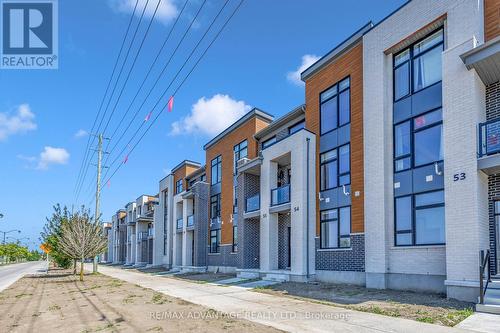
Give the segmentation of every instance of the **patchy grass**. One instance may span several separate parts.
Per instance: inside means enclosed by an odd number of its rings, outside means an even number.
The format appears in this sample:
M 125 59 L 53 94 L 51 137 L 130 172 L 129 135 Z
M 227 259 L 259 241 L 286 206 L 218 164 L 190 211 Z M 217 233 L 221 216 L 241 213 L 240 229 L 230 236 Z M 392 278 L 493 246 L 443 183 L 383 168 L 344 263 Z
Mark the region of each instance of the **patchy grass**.
M 20 298 L 34 295 L 31 293 L 22 293 L 20 294 L 15 295 L 15 298 Z
M 138 295 L 130 294 L 128 296 L 123 299 L 123 303 L 125 304 L 129 304 L 134 303 L 134 299 L 138 297 Z
M 170 302 L 167 297 L 163 294 L 161 293 L 155 292 L 152 297 L 151 302 L 151 303 L 156 304 L 163 304 L 168 303 Z
M 300 299 L 322 304 L 394 317 L 399 317 L 429 323 L 452 327 L 465 319 L 473 313 L 473 304 L 447 299 L 444 295 L 427 293 L 420 293 L 404 291 L 369 289 L 360 286 L 339 284 L 317 283 L 302 283 L 286 282 L 281 284 L 254 288 L 255 291 L 265 293 Z
M 61 309 L 61 307 L 59 305 L 55 304 L 53 305 L 52 305 L 47 309 L 50 311 L 57 311 Z

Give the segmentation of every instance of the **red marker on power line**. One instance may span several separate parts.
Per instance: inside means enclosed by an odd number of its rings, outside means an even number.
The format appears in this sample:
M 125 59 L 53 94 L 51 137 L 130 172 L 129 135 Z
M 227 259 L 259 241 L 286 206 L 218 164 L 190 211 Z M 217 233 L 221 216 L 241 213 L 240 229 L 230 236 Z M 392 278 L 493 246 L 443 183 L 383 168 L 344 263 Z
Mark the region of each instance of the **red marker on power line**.
M 171 112 L 173 108 L 174 98 L 174 96 L 172 96 L 169 98 L 168 105 L 168 111 Z

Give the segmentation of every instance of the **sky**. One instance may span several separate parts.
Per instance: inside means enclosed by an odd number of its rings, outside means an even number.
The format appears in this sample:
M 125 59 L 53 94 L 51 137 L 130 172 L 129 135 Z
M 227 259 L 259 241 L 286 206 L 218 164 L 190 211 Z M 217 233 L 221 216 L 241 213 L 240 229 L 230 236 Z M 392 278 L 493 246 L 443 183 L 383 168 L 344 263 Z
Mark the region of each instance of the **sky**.
M 75 190 L 89 134 L 104 96 L 101 115 L 106 112 L 101 131 L 109 120 L 104 136 L 111 139 L 103 144 L 111 154 L 107 160 L 108 176 L 103 181 L 101 204 L 102 220 L 109 220 L 116 211 L 143 194 L 158 194 L 159 180 L 166 176 L 172 168 L 184 159 L 205 162 L 204 144 L 254 106 L 278 117 L 304 102 L 304 86 L 299 73 L 369 21 L 376 23 L 403 4 L 406 0 L 363 0 L 351 1 L 329 0 L 245 0 L 234 16 L 185 82 L 181 82 L 215 34 L 240 1 L 230 0 L 185 68 L 173 82 L 164 99 L 161 96 L 224 4 L 223 0 L 188 0 L 184 10 L 185 0 L 162 0 L 156 15 L 152 16 L 158 0 L 149 0 L 142 21 L 140 16 L 147 0 L 138 0 L 137 10 L 108 94 L 104 95 L 130 19 L 137 0 L 88 0 L 83 1 L 59 1 L 59 68 L 55 70 L 0 70 L 0 213 L 4 215 L 0 220 L 0 231 L 19 229 L 22 233 L 9 233 L 9 237 L 28 237 L 30 247 L 36 247 L 45 221 L 57 203 L 70 207 L 86 204 L 94 211 L 95 167 L 90 165 L 78 199 Z M 126 144 L 140 125 L 143 131 L 160 114 L 134 150 L 130 152 L 136 141 Z M 177 24 L 141 90 L 140 86 L 178 16 Z M 132 63 L 152 17 L 152 23 L 133 68 Z M 166 107 L 169 97 L 178 86 L 171 113 Z M 132 37 L 139 20 L 140 24 L 133 44 Z M 120 163 L 120 168 L 107 183 L 109 177 Z M 161 71 L 171 56 L 171 60 L 162 76 Z M 127 50 L 129 55 L 119 75 Z M 187 35 L 177 47 L 185 30 Z M 129 80 L 124 84 L 129 71 Z

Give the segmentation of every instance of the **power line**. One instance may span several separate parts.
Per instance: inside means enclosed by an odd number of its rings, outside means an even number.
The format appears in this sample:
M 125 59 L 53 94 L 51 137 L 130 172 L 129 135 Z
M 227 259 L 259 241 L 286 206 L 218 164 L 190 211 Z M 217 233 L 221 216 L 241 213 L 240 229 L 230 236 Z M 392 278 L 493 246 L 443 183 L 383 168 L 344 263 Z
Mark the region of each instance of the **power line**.
M 204 39 L 226 6 L 230 2 L 227 0 L 221 8 L 208 27 L 205 32 L 191 51 L 188 57 L 183 64 L 169 84 L 160 97 L 156 102 L 151 111 L 152 112 L 154 111 L 161 101 L 165 97 L 168 90 L 174 82 L 187 63 L 191 58 L 198 47 Z M 113 166 L 117 161 L 139 132 L 146 122 L 142 122 L 140 126 L 136 130 L 125 146 L 112 162 L 110 166 Z M 108 158 L 117 146 L 115 143 L 115 146 L 111 149 L 110 154 L 106 157 Z M 129 124 L 128 123 L 127 129 L 129 128 L 133 120 L 132 118 Z M 140 108 L 144 105 L 146 100 L 144 100 Z M 122 138 L 125 134 L 122 134 L 118 141 Z M 106 175 L 105 173 L 104 178 L 106 177 L 109 170 L 108 168 Z M 151 89 L 148 95 L 148 98 L 152 90 Z M 135 113 L 137 114 L 140 109 Z M 108 160 L 105 161 L 106 164 Z
M 205 0 L 199 8 L 195 16 L 191 20 L 190 24 L 184 33 L 175 50 L 172 54 L 167 63 L 156 80 L 153 86 L 146 97 L 143 101 L 140 107 L 136 112 L 130 121 L 115 145 L 113 147 L 109 154 L 106 157 L 105 164 L 108 162 L 110 154 L 111 154 L 130 127 L 133 121 L 137 116 L 140 110 L 145 103 L 147 99 L 150 95 L 152 91 L 156 86 L 159 80 L 178 49 L 180 45 L 186 36 L 192 26 L 195 22 L 206 2 Z M 113 132 L 110 137 L 113 138 L 119 128 L 125 117 L 127 115 L 145 83 L 158 59 L 161 54 L 173 31 L 189 1 L 190 0 L 186 0 L 181 10 L 168 34 L 149 69 L 138 90 L 133 99 L 129 104 L 129 106 L 117 126 Z M 90 182 L 86 192 L 92 193 L 92 183 Z M 105 151 L 109 147 L 110 141 L 109 139 L 106 144 Z
M 143 107 L 166 70 L 171 62 L 171 61 L 177 52 L 180 46 L 191 29 L 197 18 L 201 12 L 207 0 L 204 0 L 202 4 L 199 8 L 196 14 L 192 19 L 189 25 L 185 31 L 184 31 L 183 35 L 177 44 L 174 50 L 166 63 L 162 69 L 162 70 L 156 79 L 153 85 L 150 89 L 133 116 L 130 120 L 125 129 L 120 136 L 116 141 L 110 151 L 110 155 L 107 156 L 105 163 L 109 160 L 109 156 L 111 155 L 118 145 L 122 138 L 123 138 L 142 108 Z M 229 0 L 226 0 L 223 9 L 227 4 Z
M 101 128 L 102 123 L 105 117 L 117 86 L 123 72 L 124 67 L 126 63 L 133 45 L 146 10 L 150 0 L 147 0 L 140 17 L 131 40 L 128 47 L 124 60 L 122 64 L 116 81 L 113 88 L 102 117 L 97 128 L 97 132 L 99 132 Z M 87 174 L 90 163 L 90 159 L 91 160 L 96 152 L 93 152 L 86 164 L 85 169 L 81 183 L 77 192 L 77 199 L 79 195 Z M 92 142 L 93 144 L 93 139 Z
M 83 157 L 82 161 L 75 186 L 75 194 L 76 194 L 78 186 L 83 169 L 83 168 L 86 163 L 87 155 L 88 157 L 89 148 L 93 142 L 94 137 L 89 134 L 93 132 L 103 106 L 105 98 L 106 97 L 114 75 L 126 41 L 138 4 L 139 0 L 136 0 L 136 2 L 131 16 L 127 27 L 126 32 L 123 38 L 121 46 L 113 68 L 112 73 L 108 81 L 107 86 L 99 107 L 98 112 L 94 120 L 91 131 L 89 133 L 85 150 L 84 159 Z M 90 142 L 92 137 L 92 143 Z
M 220 35 L 223 30 L 241 6 L 245 0 L 240 0 L 238 6 L 234 9 L 232 14 L 228 18 L 224 24 L 220 29 L 207 47 L 198 59 L 194 65 L 175 90 L 172 96 L 176 96 L 175 95 L 186 81 L 203 58 L 210 48 Z M 154 124 L 162 113 L 160 109 L 160 111 L 151 122 L 150 124 L 129 152 L 127 156 L 131 154 Z M 106 181 L 106 183 L 109 182 L 116 173 L 121 167 L 125 163 L 123 162 L 117 166 L 114 171 L 111 175 Z

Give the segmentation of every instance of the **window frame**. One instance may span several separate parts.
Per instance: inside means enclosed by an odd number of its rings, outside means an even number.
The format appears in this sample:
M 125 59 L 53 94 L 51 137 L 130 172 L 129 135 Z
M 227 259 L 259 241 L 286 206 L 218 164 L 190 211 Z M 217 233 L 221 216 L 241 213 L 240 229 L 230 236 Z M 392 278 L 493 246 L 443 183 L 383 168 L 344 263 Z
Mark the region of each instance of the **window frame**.
M 183 179 L 181 178 L 182 179 L 177 180 L 175 184 L 175 193 L 177 194 L 182 193 L 184 185 L 183 183 Z
M 211 180 L 210 185 L 215 185 L 221 183 L 222 177 L 222 155 L 218 155 L 218 156 L 211 160 L 210 172 Z M 215 175 L 217 177 L 214 177 L 214 173 Z M 215 170 L 216 172 L 213 171 Z
M 437 190 L 431 190 L 423 192 L 408 194 L 394 197 L 394 247 L 407 247 L 430 246 L 441 246 L 446 245 L 446 240 L 442 243 L 428 243 L 416 244 L 416 214 L 417 210 L 422 210 L 441 207 L 445 209 L 445 202 L 444 198 L 442 203 L 422 205 L 423 206 L 417 206 L 415 197 L 419 195 L 432 193 L 439 192 L 443 192 L 443 197 L 444 195 L 444 189 Z M 411 222 L 411 229 L 407 229 L 398 231 L 397 228 L 397 216 L 396 203 L 397 199 L 406 197 L 410 197 L 411 203 L 411 210 L 410 214 Z M 397 234 L 406 234 L 408 233 L 412 233 L 411 244 L 397 245 Z M 446 228 L 446 217 L 444 221 Z
M 417 166 L 415 163 L 415 134 L 429 129 L 434 127 L 441 126 L 441 131 L 443 131 L 443 120 L 442 107 L 438 107 L 430 110 L 426 112 L 401 121 L 393 125 L 393 164 L 394 174 L 414 169 L 423 167 L 437 163 L 439 164 L 444 162 L 444 158 L 431 162 L 423 164 Z M 406 154 L 396 157 L 396 127 L 405 123 L 410 122 L 410 153 Z M 415 129 L 415 119 L 424 116 L 439 110 L 441 109 L 441 120 Z M 405 159 L 406 158 L 410 158 L 410 163 L 409 167 L 401 170 L 396 170 L 396 165 L 397 161 Z
M 277 137 L 275 136 L 273 136 L 266 140 L 261 143 L 261 150 L 263 150 L 271 146 L 277 142 Z
M 233 225 L 233 234 L 232 251 L 234 253 L 238 251 L 237 245 L 238 247 L 238 240 L 237 231 L 238 227 L 237 225 Z
M 233 146 L 233 152 L 234 166 L 233 173 L 236 174 L 237 170 L 237 163 L 240 159 L 249 157 L 248 156 L 248 140 L 246 139 Z M 241 151 L 246 150 L 246 155 L 244 156 L 241 155 Z M 245 145 L 243 148 L 242 145 L 245 144 Z M 238 157 L 236 156 L 237 154 L 238 156 Z
M 219 228 L 215 229 L 210 229 L 210 235 L 209 240 L 210 238 L 210 243 L 209 247 L 210 249 L 210 253 L 220 253 L 220 247 L 221 233 L 221 229 Z M 214 252 L 213 245 L 213 241 L 215 239 L 215 250 Z
M 442 52 L 444 52 L 445 38 L 444 27 L 439 27 L 423 37 L 401 50 L 397 53 L 393 54 L 393 61 L 392 65 L 393 69 L 392 73 L 393 83 L 393 102 L 395 103 L 412 95 L 418 92 L 440 83 L 442 79 L 427 86 L 416 90 L 414 87 L 413 61 L 418 58 L 422 56 L 432 50 L 438 47 L 442 47 Z M 409 87 L 408 92 L 406 95 L 396 98 L 396 85 L 395 74 L 397 69 L 401 67 L 406 64 L 408 64 L 408 71 Z M 441 31 L 442 35 L 442 41 L 439 42 L 426 50 L 415 55 L 414 52 L 414 46 L 429 37 L 438 32 Z M 397 56 L 403 53 L 408 50 L 409 51 L 409 55 L 408 59 L 397 65 L 395 65 L 395 60 Z
M 327 88 L 319 93 L 319 129 L 320 137 L 327 134 L 351 123 L 351 111 L 352 107 L 351 88 L 352 81 L 350 75 L 348 75 Z M 337 110 L 337 125 L 336 127 L 322 133 L 322 105 L 328 102 L 334 98 L 337 98 L 336 104 Z M 349 91 L 349 121 L 344 124 L 340 125 L 340 94 L 346 91 Z M 337 92 L 333 95 L 323 101 L 322 102 L 321 95 L 329 90 L 337 85 Z M 348 87 L 340 89 L 340 83 L 348 79 L 349 83 Z
M 326 191 L 341 187 L 340 182 L 340 178 L 344 176 L 349 175 L 349 182 L 343 185 L 347 186 L 351 184 L 351 155 L 350 142 L 345 144 L 329 150 L 324 152 L 320 154 L 320 163 L 319 167 L 320 183 L 320 192 Z M 337 186 L 323 189 L 322 166 L 333 162 L 337 163 L 336 164 L 337 170 L 336 180 Z M 347 172 L 340 173 L 340 148 L 344 147 L 349 146 L 349 171 Z M 337 151 L 336 158 L 329 160 L 325 162 L 321 161 L 321 156 L 335 150 Z
M 291 135 L 305 128 L 305 119 L 302 120 L 296 123 L 295 124 L 288 127 L 288 135 Z
M 221 214 L 221 194 L 220 193 L 210 196 L 210 218 L 211 220 L 215 219 L 220 218 Z M 213 204 L 216 204 L 215 211 L 215 216 L 213 216 L 212 207 Z M 215 198 L 215 201 L 213 201 L 213 198 Z
M 320 239 L 319 241 L 320 249 L 348 249 L 352 248 L 352 246 L 350 238 L 352 234 L 352 205 L 343 206 L 329 209 L 320 210 Z M 322 224 L 332 222 L 337 220 L 337 241 L 338 247 L 323 247 L 322 243 L 323 237 Z M 340 210 L 345 208 L 349 208 L 349 228 L 350 232 L 347 236 L 346 234 L 341 235 L 340 231 L 341 229 L 341 225 Z M 323 212 L 327 211 L 331 211 L 336 209 L 337 213 L 337 219 L 332 219 L 322 220 L 321 216 Z M 346 238 L 349 237 L 349 246 L 340 246 L 342 238 Z

